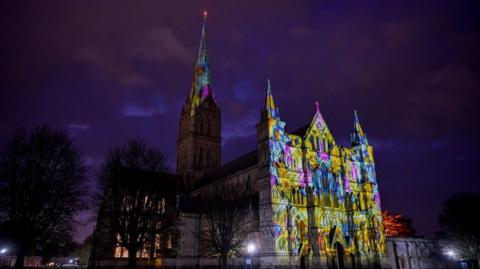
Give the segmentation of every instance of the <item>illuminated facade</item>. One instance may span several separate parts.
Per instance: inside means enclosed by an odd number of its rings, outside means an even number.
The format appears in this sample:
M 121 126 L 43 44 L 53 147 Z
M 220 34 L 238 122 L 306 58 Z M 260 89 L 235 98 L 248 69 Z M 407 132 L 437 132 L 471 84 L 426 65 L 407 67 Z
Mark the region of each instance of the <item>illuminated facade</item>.
M 354 128 L 351 137 L 351 148 L 337 145 L 316 103 L 316 112 L 310 124 L 299 130 L 290 133 L 285 130 L 286 123 L 282 121 L 274 101 L 269 80 L 267 84 L 265 101 L 257 128 L 258 148 L 220 167 L 221 142 L 220 137 L 220 108 L 215 100 L 211 86 L 210 66 L 207 55 L 205 23 L 204 24 L 192 86 L 181 114 L 179 137 L 177 144 L 177 173 L 182 175 L 191 196 L 204 192 L 216 184 L 222 184 L 231 180 L 249 181 L 258 191 L 258 215 L 260 222 L 259 232 L 257 236 L 260 249 L 260 265 L 264 268 L 290 266 L 299 263 L 301 257 L 307 258 L 314 267 L 325 266 L 333 268 L 356 268 L 361 264 L 363 268 L 381 265 L 386 252 L 380 201 L 372 149 L 362 128 L 356 112 L 354 114 Z M 196 253 L 195 249 L 183 250 L 185 257 Z
M 354 128 L 351 138 L 351 148 L 337 145 L 316 103 L 316 112 L 311 123 L 298 131 L 288 133 L 275 105 L 269 81 L 264 106 L 257 129 L 258 135 L 260 202 L 260 225 L 263 252 L 267 257 L 271 255 L 279 257 L 305 256 L 314 257 L 312 262 L 325 263 L 333 267 L 338 266 L 354 267 L 355 263 L 370 264 L 380 263 L 385 253 L 385 237 L 383 233 L 383 222 L 372 147 L 369 143 L 355 112 L 354 117 Z M 292 259 L 277 259 L 265 258 L 275 265 Z
M 255 191 L 258 205 L 252 208 L 254 217 L 260 221 L 254 235 L 259 251 L 254 262 L 259 268 L 292 268 L 307 260 L 311 268 L 377 268 L 384 265 L 386 251 L 381 208 L 372 147 L 369 143 L 355 111 L 350 148 L 337 145 L 316 103 L 316 112 L 310 124 L 296 131 L 288 132 L 275 104 L 270 81 L 267 82 L 265 101 L 257 127 L 257 148 L 228 163 L 221 165 L 221 112 L 211 85 L 211 72 L 207 49 L 207 35 L 204 21 L 198 55 L 194 70 L 193 82 L 181 112 L 177 145 L 176 178 L 182 182 L 182 193 L 177 193 L 177 205 L 182 224 L 179 243 L 171 262 L 178 268 L 192 268 L 206 263 L 204 257 L 199 257 L 197 237 L 201 221 L 198 213 L 192 208 L 183 206 L 183 201 L 210 190 L 213 186 L 231 181 L 248 181 Z M 125 250 L 111 245 L 101 248 L 115 257 L 126 257 Z M 146 256 L 152 246 L 157 249 L 157 242 L 153 242 L 138 257 Z M 211 264 L 217 265 L 215 258 Z M 107 234 L 100 231 L 99 235 Z

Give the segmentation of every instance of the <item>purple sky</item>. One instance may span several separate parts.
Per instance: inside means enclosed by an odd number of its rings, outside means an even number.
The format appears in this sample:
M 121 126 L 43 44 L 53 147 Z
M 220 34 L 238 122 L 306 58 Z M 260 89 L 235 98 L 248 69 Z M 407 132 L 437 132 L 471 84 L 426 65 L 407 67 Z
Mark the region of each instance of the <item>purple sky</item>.
M 480 82 L 480 1 L 398 1 L 386 4 L 382 1 L 356 1 L 349 3 L 334 1 L 175 1 L 34 1 L 30 2 L 2 1 L 0 7 L 0 142 L 4 141 L 16 125 L 30 127 L 44 123 L 68 130 L 90 167 L 89 176 L 94 179 L 106 151 L 134 137 L 167 151 L 173 169 L 179 113 L 190 86 L 201 27 L 203 8 L 208 9 L 209 51 L 213 76 L 213 86 L 222 111 L 224 163 L 256 146 L 255 130 L 267 78 L 271 78 L 274 97 L 289 131 L 310 122 L 315 112 L 315 100 L 319 101 L 321 111 L 338 143 L 346 146 L 353 126 L 353 110 L 357 109 L 370 143 L 374 146 L 383 208 L 411 217 L 420 234 L 431 235 L 437 228 L 436 219 L 441 203 L 448 195 L 462 191 L 480 191 L 477 166 L 479 162 Z M 76 236 L 79 241 L 91 231 L 92 224 L 84 219 Z

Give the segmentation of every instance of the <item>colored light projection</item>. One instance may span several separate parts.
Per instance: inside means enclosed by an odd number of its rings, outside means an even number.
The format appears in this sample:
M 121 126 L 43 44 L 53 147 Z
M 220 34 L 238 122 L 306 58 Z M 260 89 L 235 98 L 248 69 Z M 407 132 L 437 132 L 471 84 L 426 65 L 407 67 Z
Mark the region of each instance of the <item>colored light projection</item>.
M 380 199 L 376 179 L 372 148 L 368 143 L 355 113 L 354 133 L 352 137 L 352 148 L 341 147 L 337 145 L 318 109 L 310 126 L 303 136 L 285 133 L 285 123 L 281 121 L 274 103 L 269 82 L 267 90 L 265 111 L 269 134 L 271 199 L 273 212 L 273 234 L 275 252 L 280 255 L 300 255 L 309 249 L 314 253 L 328 256 L 336 254 L 336 244 L 341 244 L 347 254 L 362 255 L 385 254 L 383 227 L 380 205 Z
M 191 90 L 189 94 L 189 100 L 191 100 L 190 114 L 192 115 L 195 113 L 195 109 L 200 105 L 201 101 L 210 95 L 214 98 L 214 93 L 210 86 L 211 84 L 211 74 L 207 48 L 207 40 L 206 25 L 207 11 L 203 11 L 204 19 L 199 47 L 197 59 L 194 70 L 194 75 Z

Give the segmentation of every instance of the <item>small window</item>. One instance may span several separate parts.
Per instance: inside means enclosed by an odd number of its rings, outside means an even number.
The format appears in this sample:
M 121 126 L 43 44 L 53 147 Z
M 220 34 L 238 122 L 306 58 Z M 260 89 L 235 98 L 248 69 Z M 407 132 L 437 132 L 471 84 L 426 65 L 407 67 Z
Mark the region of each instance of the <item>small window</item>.
M 331 206 L 331 202 L 330 195 L 326 193 L 324 194 L 323 195 L 323 203 L 325 207 L 329 207 Z
M 172 243 L 172 235 L 170 234 L 168 234 L 167 247 L 168 249 L 172 249 L 173 245 L 172 247 L 173 244 Z
M 339 207 L 339 203 L 337 195 L 334 193 L 333 198 L 333 204 L 335 208 L 338 208 Z

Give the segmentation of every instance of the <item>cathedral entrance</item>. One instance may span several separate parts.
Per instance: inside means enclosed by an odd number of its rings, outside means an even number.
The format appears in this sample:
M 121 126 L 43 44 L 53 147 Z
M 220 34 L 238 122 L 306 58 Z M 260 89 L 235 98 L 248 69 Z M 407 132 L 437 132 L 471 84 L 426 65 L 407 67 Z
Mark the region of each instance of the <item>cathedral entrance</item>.
M 348 254 L 345 254 L 344 257 L 344 265 L 346 269 L 354 269 L 356 268 L 355 259 L 355 255 L 352 253 Z
M 337 255 L 333 257 L 334 261 L 334 268 L 337 269 L 345 269 L 344 258 L 344 253 L 345 255 L 344 249 L 341 243 L 337 242 L 335 244 L 336 254 Z

